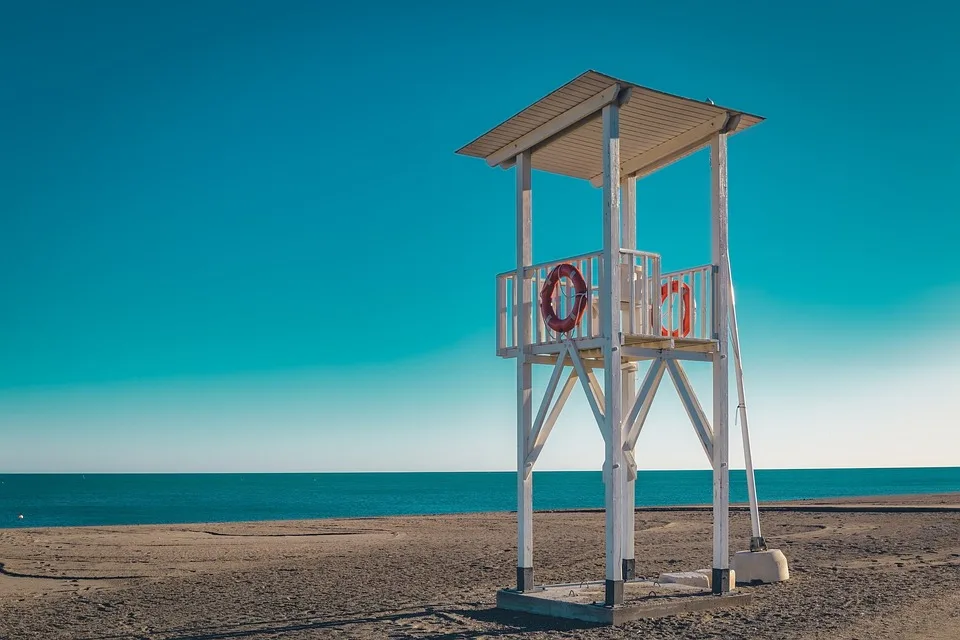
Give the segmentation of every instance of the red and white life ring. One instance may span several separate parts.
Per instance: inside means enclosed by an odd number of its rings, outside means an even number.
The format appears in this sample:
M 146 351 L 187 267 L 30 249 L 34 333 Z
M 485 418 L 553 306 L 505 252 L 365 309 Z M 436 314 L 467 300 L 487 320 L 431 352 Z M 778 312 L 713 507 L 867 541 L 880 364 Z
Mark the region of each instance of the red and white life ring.
M 539 295 L 539 309 L 544 322 L 549 328 L 559 333 L 570 332 L 578 325 L 588 305 L 588 291 L 587 286 L 580 272 L 573 264 L 563 263 L 556 266 L 546 278 Z M 567 316 L 563 318 L 558 317 L 552 305 L 552 298 L 561 277 L 569 278 L 573 285 L 575 293 L 575 301 Z
M 662 336 L 683 337 L 688 336 L 692 330 L 692 310 L 693 306 L 692 297 L 692 288 L 687 284 L 677 280 L 671 280 L 669 285 L 666 283 L 661 286 L 661 307 L 671 293 L 680 294 L 681 306 L 681 328 L 671 331 L 662 325 L 661 332 Z

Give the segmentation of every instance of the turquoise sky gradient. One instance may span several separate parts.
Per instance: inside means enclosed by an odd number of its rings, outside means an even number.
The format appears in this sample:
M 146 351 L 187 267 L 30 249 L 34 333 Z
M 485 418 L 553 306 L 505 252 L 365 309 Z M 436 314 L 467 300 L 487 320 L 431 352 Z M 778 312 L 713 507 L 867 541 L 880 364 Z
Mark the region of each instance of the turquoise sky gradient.
M 960 271 L 955 262 L 960 241 L 960 156 L 957 9 L 944 4 L 823 3 L 792 7 L 740 3 L 736 12 L 718 15 L 716 3 L 626 4 L 613 16 L 555 3 L 418 4 L 207 2 L 23 3 L 5 8 L 0 27 L 0 297 L 0 471 L 194 471 L 510 469 L 515 463 L 514 365 L 494 357 L 494 275 L 514 266 L 513 175 L 452 151 L 588 68 L 675 93 L 758 113 L 768 120 L 730 141 L 731 250 L 748 377 L 756 461 L 760 467 L 955 465 L 957 444 Z M 665 270 L 709 262 L 708 160 L 702 152 L 638 184 L 639 248 L 661 252 Z M 600 248 L 600 192 L 573 179 L 534 174 L 534 259 L 539 261 Z M 637 455 L 645 468 L 706 468 L 706 462 L 673 391 L 665 381 Z M 540 458 L 542 468 L 600 468 L 602 441 L 578 395 Z M 709 402 L 706 370 L 691 372 Z

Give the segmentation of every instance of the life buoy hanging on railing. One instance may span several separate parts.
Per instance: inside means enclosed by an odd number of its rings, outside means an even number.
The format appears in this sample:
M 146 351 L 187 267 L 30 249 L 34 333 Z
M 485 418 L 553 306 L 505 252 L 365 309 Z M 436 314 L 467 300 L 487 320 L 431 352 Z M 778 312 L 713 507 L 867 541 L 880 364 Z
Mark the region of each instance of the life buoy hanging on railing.
M 567 333 L 574 329 L 579 323 L 588 305 L 588 291 L 587 286 L 580 272 L 573 264 L 563 263 L 556 266 L 548 275 L 541 289 L 539 307 L 541 315 L 546 326 L 558 333 Z M 553 307 L 552 300 L 557 286 L 561 277 L 569 278 L 573 285 L 575 293 L 575 301 L 566 317 L 562 318 L 558 317 Z
M 692 332 L 692 310 L 693 306 L 692 297 L 692 288 L 687 284 L 678 280 L 671 280 L 668 286 L 667 282 L 661 286 L 661 307 L 671 294 L 679 294 L 681 302 L 681 314 L 680 329 L 676 329 L 670 332 L 666 326 L 661 326 L 661 335 L 665 336 L 680 337 L 686 337 Z

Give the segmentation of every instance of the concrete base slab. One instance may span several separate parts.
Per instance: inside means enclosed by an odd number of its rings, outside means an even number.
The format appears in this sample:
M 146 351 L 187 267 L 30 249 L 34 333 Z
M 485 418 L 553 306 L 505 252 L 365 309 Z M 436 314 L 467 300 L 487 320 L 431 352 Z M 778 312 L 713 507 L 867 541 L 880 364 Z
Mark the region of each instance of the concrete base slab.
M 784 581 L 789 579 L 788 563 L 783 553 L 778 548 L 769 550 L 753 552 L 749 551 L 740 551 L 735 553 L 732 562 L 732 567 L 736 572 L 736 581 L 741 584 L 747 584 L 770 583 Z
M 712 595 L 708 589 L 673 583 L 656 583 L 639 579 L 624 582 L 624 604 L 611 607 L 604 606 L 604 581 L 544 586 L 532 591 L 521 592 L 511 589 L 500 590 L 497 594 L 497 608 L 539 615 L 579 620 L 598 624 L 617 625 L 636 619 L 661 617 L 688 612 L 712 610 L 749 604 L 752 600 L 752 594 L 729 594 L 721 596 Z

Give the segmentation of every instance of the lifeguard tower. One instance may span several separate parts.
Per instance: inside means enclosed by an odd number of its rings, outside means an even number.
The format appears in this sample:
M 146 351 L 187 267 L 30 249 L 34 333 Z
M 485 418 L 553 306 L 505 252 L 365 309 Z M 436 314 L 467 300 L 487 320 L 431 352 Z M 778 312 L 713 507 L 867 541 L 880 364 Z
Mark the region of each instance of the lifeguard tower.
M 485 159 L 489 166 L 516 170 L 516 267 L 496 277 L 497 355 L 517 360 L 518 563 L 516 588 L 498 592 L 498 607 L 613 623 L 644 615 L 642 607 L 624 608 L 625 590 L 634 580 L 635 446 L 664 372 L 670 375 L 713 469 L 713 570 L 701 572 L 707 589 L 701 602 L 749 598 L 732 594 L 729 551 L 729 359 L 731 343 L 734 351 L 753 534 L 747 554 L 760 554 L 740 562 L 747 582 L 786 579 L 786 561 L 778 551 L 768 553 L 761 532 L 750 449 L 728 249 L 727 140 L 763 120 L 744 112 L 660 92 L 589 70 L 460 149 L 457 153 Z M 594 585 L 603 602 L 593 602 L 570 587 L 535 586 L 532 525 L 532 470 L 562 409 L 579 381 L 605 441 L 605 582 Z M 711 263 L 664 274 L 660 255 L 637 249 L 636 181 L 707 146 L 710 150 L 712 195 Z M 532 264 L 532 169 L 583 179 L 602 189 L 602 250 Z M 703 409 L 681 363 L 685 361 L 712 362 L 713 394 L 712 421 Z M 532 390 L 532 366 L 553 367 L 545 392 L 536 412 Z M 635 385 L 639 362 L 650 362 L 638 390 Z M 594 373 L 603 370 L 603 384 Z

